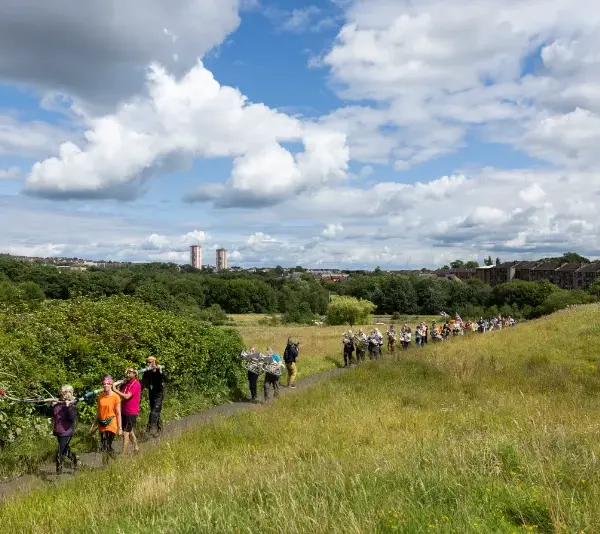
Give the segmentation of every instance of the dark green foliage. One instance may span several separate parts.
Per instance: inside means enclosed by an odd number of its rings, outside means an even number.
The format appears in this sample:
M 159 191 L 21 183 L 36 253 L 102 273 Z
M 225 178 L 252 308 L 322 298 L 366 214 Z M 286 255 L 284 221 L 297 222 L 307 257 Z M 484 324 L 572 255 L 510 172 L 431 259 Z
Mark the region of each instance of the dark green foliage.
M 464 318 L 488 317 L 500 314 L 507 316 L 532 318 L 561 309 L 569 305 L 586 303 L 595 300 L 588 294 L 577 291 L 565 291 L 546 281 L 535 282 L 515 281 L 498 285 L 493 288 L 478 279 L 473 279 L 461 282 L 430 276 L 399 276 L 391 274 L 378 274 L 373 273 L 352 275 L 335 287 L 337 294 L 370 300 L 377 306 L 376 314 L 412 314 L 435 315 L 442 311 L 452 314 L 458 312 Z
M 214 272 L 206 269 L 200 270 L 165 263 L 136 264 L 115 268 L 90 268 L 86 272 L 74 271 L 17 260 L 9 256 L 0 256 L 0 285 L 0 303 L 11 303 L 40 300 L 40 297 L 63 300 L 84 296 L 98 298 L 119 294 L 133 295 L 159 309 L 197 317 L 201 310 L 218 304 L 226 313 L 288 313 L 290 317 L 304 316 L 309 309 L 312 314 L 324 314 L 328 301 L 328 291 L 309 274 L 302 274 L 300 279 L 287 280 L 281 267 L 267 273 Z M 28 283 L 23 292 L 15 291 L 14 284 Z M 295 272 L 304 273 L 300 267 Z
M 586 292 L 577 290 L 573 291 L 563 290 L 559 289 L 558 291 L 555 291 L 548 295 L 544 301 L 531 313 L 531 317 L 540 317 L 571 306 L 590 303 L 596 300 L 595 298 Z
M 507 304 L 515 304 L 521 308 L 527 305 L 533 307 L 541 305 L 548 296 L 552 293 L 561 289 L 547 281 L 534 282 L 520 281 L 514 281 L 507 283 L 501 284 L 493 288 L 491 296 L 491 303 L 500 306 Z

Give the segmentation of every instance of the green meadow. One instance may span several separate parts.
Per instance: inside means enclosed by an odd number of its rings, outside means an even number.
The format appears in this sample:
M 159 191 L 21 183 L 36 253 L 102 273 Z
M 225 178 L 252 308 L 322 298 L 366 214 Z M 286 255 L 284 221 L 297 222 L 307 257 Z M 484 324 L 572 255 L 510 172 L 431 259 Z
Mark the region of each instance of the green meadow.
M 0 509 L 0 522 L 5 532 L 56 533 L 150 532 L 155 533 L 330 533 L 535 532 L 600 533 L 600 487 L 598 459 L 600 452 L 600 334 L 599 307 L 592 304 L 508 329 L 483 335 L 473 334 L 366 364 L 251 411 L 226 418 L 162 442 L 145 455 L 118 461 L 105 471 L 83 472 L 75 479 L 8 499 Z M 341 331 L 331 329 L 332 341 L 322 340 L 323 347 L 333 347 Z

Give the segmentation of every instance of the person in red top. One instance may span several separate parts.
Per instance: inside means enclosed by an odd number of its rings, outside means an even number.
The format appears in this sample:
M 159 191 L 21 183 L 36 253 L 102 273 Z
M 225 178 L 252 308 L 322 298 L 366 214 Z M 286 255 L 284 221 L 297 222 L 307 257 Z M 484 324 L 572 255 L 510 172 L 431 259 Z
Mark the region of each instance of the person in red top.
M 122 435 L 121 406 L 121 397 L 112 391 L 113 381 L 109 375 L 102 378 L 103 392 L 98 396 L 97 405 L 97 416 L 90 430 L 93 434 L 96 424 L 100 433 L 101 441 L 101 450 L 103 454 L 103 461 L 106 462 L 109 457 L 114 457 L 114 452 L 112 446 L 113 441 L 116 435 Z
M 122 399 L 121 408 L 124 441 L 122 454 L 127 456 L 130 442 L 133 447 L 134 454 L 140 451 L 135 433 L 136 420 L 140 410 L 141 384 L 137 378 L 137 371 L 133 368 L 129 368 L 125 370 L 126 380 L 120 385 L 118 389 L 113 385 L 113 391 Z

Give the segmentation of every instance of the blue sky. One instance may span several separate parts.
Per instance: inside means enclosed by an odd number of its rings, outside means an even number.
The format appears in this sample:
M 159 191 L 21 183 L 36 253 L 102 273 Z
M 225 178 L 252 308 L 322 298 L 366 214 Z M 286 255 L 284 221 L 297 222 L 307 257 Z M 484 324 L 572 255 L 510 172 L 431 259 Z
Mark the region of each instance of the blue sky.
M 518 1 L 484 0 L 465 17 L 466 0 L 430 0 L 417 4 L 402 0 L 293 1 L 180 0 L 176 11 L 155 0 L 136 0 L 109 13 L 99 0 L 80 5 L 74 12 L 68 0 L 57 0 L 52 11 L 36 0 L 0 6 L 0 220 L 4 229 L 0 251 L 26 255 L 72 255 L 119 260 L 188 262 L 188 245 L 203 243 L 207 263 L 213 263 L 213 249 L 225 245 L 234 264 L 404 268 L 441 265 L 455 258 L 480 259 L 497 249 L 514 259 L 542 256 L 573 249 L 595 257 L 598 232 L 593 194 L 600 189 L 597 181 L 600 90 L 596 55 L 600 9 L 585 5 L 574 15 L 567 0 L 532 0 L 525 11 Z M 78 35 L 77 48 L 57 35 Z M 468 236 L 460 229 L 469 221 Z

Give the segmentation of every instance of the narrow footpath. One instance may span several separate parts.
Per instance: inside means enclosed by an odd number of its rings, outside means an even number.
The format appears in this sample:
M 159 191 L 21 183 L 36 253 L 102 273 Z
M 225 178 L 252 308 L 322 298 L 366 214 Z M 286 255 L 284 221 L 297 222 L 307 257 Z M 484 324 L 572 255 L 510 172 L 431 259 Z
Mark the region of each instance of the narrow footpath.
M 8 497 L 21 492 L 25 492 L 52 484 L 66 483 L 80 472 L 85 472 L 91 469 L 99 469 L 103 467 L 100 453 L 79 453 L 80 466 L 76 472 L 68 468 L 68 461 L 61 476 L 56 476 L 54 463 L 44 464 L 36 474 L 13 477 L 0 481 L 0 502 Z M 150 438 L 140 444 L 140 454 L 168 438 L 175 438 L 185 430 L 202 427 L 217 418 L 228 417 L 240 412 L 252 410 L 259 410 L 266 405 L 241 401 L 219 405 L 204 411 L 192 414 L 165 424 L 162 434 L 157 438 Z M 348 368 L 335 368 L 330 370 L 310 376 L 296 382 L 298 387 L 294 389 L 284 387 L 280 388 L 280 396 L 296 394 L 329 378 L 344 372 Z M 122 438 L 115 442 L 115 450 L 119 453 L 122 443 Z

